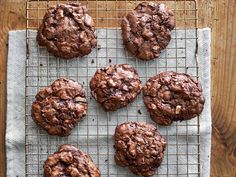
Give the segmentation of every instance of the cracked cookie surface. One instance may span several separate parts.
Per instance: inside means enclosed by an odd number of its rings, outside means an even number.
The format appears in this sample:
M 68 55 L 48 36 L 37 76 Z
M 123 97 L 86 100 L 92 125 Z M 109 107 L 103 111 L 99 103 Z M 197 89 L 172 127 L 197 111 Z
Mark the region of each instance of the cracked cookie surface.
M 116 151 L 115 156 L 115 160 L 118 165 L 125 167 L 127 166 L 134 174 L 141 176 L 148 177 L 154 175 L 156 170 L 161 163 L 164 156 L 164 151 L 166 147 L 166 142 L 164 138 L 159 133 L 154 125 L 143 122 L 127 122 L 117 126 L 115 132 L 115 143 L 114 147 Z
M 59 4 L 48 9 L 38 30 L 37 36 L 36 38 L 39 45 L 46 46 L 47 50 L 51 53 L 57 57 L 60 57 L 66 59 L 70 59 L 76 57 L 82 57 L 89 54 L 96 45 L 97 41 L 95 33 L 95 29 L 93 19 L 88 15 L 88 11 L 87 7 L 82 5 L 79 3 L 70 3 L 68 4 Z
M 44 164 L 44 177 L 77 177 L 81 176 L 86 177 L 100 177 L 100 172 L 99 170 L 93 162 L 90 156 L 81 151 L 74 146 L 72 145 L 66 144 L 59 147 L 58 151 L 48 157 Z
M 187 120 L 193 118 L 197 116 L 202 112 L 204 105 L 205 100 L 202 92 L 202 88 L 200 83 L 192 78 L 190 75 L 182 73 L 170 72 L 163 72 L 150 78 L 147 82 L 143 89 L 144 102 L 152 119 L 157 123 L 161 125 L 168 125 L 175 121 L 180 121 Z
M 121 25 L 123 42 L 127 49 L 135 56 L 143 60 L 150 60 L 159 57 L 161 50 L 165 49 L 171 39 L 171 30 L 173 30 L 175 26 L 175 20 L 174 13 L 168 8 L 163 4 L 152 2 L 142 2 L 132 11 L 128 13 L 126 17 L 122 21 Z
M 97 102 L 99 102 L 106 111 L 114 111 L 118 109 L 126 106 L 136 98 L 136 97 L 141 91 L 142 86 L 137 71 L 131 65 L 123 64 L 118 64 L 116 65 L 111 65 L 105 68 L 99 69 L 97 70 L 95 74 L 92 78 L 90 82 L 91 95 L 94 97 Z
M 69 79 L 61 78 L 55 81 L 47 87 L 39 91 L 35 97 L 36 99 L 32 105 L 32 117 L 36 124 L 40 126 L 47 131 L 49 135 L 68 136 L 71 132 L 71 131 L 86 114 L 88 105 L 85 94 L 85 90 L 83 86 L 77 82 Z

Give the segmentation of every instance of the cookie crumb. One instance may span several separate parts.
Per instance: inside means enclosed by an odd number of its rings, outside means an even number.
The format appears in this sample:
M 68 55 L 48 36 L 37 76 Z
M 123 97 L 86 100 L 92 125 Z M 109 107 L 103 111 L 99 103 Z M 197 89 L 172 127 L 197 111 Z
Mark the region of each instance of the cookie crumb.
M 138 112 L 141 116 L 142 113 L 141 110 L 139 108 Z

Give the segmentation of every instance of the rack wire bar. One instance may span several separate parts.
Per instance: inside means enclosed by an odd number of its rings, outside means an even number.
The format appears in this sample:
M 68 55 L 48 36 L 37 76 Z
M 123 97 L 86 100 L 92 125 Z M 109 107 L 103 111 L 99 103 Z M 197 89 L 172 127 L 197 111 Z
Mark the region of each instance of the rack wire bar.
M 115 112 L 105 113 L 101 108 L 91 97 L 89 87 L 89 83 L 90 79 L 97 69 L 111 64 L 122 63 L 128 63 L 133 65 L 138 71 L 141 79 L 144 84 L 148 78 L 162 71 L 172 71 L 189 73 L 198 80 L 198 60 L 197 56 L 198 24 L 198 8 L 197 1 L 191 0 L 166 0 L 157 2 L 164 3 L 174 11 L 176 18 L 176 27 L 172 33 L 172 39 L 169 45 L 161 54 L 160 58 L 146 62 L 133 58 L 124 48 L 122 44 L 120 25 L 122 18 L 139 3 L 143 1 L 133 0 L 125 0 L 121 1 L 117 0 L 83 0 L 78 2 L 87 5 L 90 14 L 94 20 L 96 27 L 99 47 L 94 49 L 92 53 L 85 57 L 77 59 L 65 60 L 55 57 L 47 52 L 45 48 L 38 46 L 35 38 L 36 32 L 47 9 L 51 6 L 60 3 L 77 2 L 79 1 L 66 1 L 56 0 L 52 1 L 34 0 L 26 0 L 26 40 L 27 52 L 26 57 L 25 108 L 25 166 L 26 176 L 34 177 L 39 176 L 43 176 L 43 165 L 48 156 L 56 151 L 61 144 L 69 143 L 75 145 L 85 152 L 89 154 L 100 169 L 102 177 L 113 177 L 118 176 L 127 177 L 132 175 L 127 169 L 117 166 L 114 161 L 113 136 L 116 125 L 128 121 L 144 121 L 153 123 L 150 118 L 143 103 L 142 95 L 139 95 L 137 99 L 126 108 L 121 109 Z M 89 105 L 88 114 L 74 129 L 69 137 L 57 137 L 48 135 L 45 131 L 35 125 L 31 117 L 31 105 L 37 92 L 42 88 L 50 84 L 59 77 L 64 77 L 73 79 L 85 85 L 87 98 Z M 161 133 L 166 139 L 168 144 L 162 165 L 159 167 L 155 176 L 169 176 L 190 177 L 200 176 L 200 128 L 199 117 L 188 121 L 174 123 L 169 127 L 157 126 Z M 190 50 L 194 50 L 194 55 L 190 54 Z M 190 43 L 195 45 L 189 46 Z

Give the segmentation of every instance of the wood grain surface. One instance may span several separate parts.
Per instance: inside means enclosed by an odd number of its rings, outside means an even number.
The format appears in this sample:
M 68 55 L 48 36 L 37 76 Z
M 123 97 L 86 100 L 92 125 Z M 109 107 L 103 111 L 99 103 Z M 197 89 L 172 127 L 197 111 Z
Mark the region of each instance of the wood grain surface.
M 212 69 L 212 119 L 212 141 L 211 164 L 211 177 L 236 177 L 236 72 L 236 0 L 199 0 L 199 27 L 211 27 L 212 31 Z M 0 42 L 1 46 L 0 55 L 0 159 L 1 163 L 0 168 L 0 177 L 6 177 L 5 152 L 5 143 L 6 103 L 6 74 L 7 52 L 8 30 L 25 29 L 25 0 L 0 0 Z

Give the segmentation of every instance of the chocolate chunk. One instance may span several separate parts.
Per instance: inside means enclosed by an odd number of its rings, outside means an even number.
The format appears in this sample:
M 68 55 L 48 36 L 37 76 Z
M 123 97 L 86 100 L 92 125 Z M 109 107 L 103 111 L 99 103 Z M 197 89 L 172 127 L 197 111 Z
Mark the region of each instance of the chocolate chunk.
M 121 27 L 122 29 L 122 34 L 123 42 L 127 49 L 135 56 L 143 60 L 150 60 L 159 57 L 161 50 L 165 49 L 171 39 L 171 30 L 173 30 L 175 26 L 175 18 L 173 12 L 163 4 L 161 4 L 154 2 L 142 2 L 132 11 L 128 13 L 126 17 L 122 21 Z
M 112 65 L 102 69 L 97 70 L 95 74 L 92 78 L 90 82 L 91 95 L 101 104 L 106 111 L 114 111 L 118 109 L 126 106 L 135 99 L 137 95 L 141 92 L 141 82 L 138 75 L 136 70 L 130 65 L 124 64 L 119 64 L 117 65 Z
M 174 121 L 183 120 L 187 120 L 195 117 L 201 113 L 203 109 L 205 100 L 203 95 L 201 86 L 199 82 L 191 78 L 191 76 L 187 74 L 182 73 L 170 72 L 163 72 L 149 79 L 144 87 L 143 91 L 144 97 L 144 102 L 149 112 L 152 119 L 157 123 L 163 125 L 169 125 Z
M 82 57 L 89 54 L 93 48 L 97 46 L 97 40 L 96 40 L 94 23 L 91 17 L 87 13 L 88 10 L 86 6 L 84 6 L 79 3 L 71 3 L 67 4 L 57 4 L 56 6 L 50 7 L 47 11 L 39 28 L 37 35 L 37 40 L 39 45 L 46 46 L 47 50 L 51 53 L 57 57 L 61 57 L 65 59 L 70 59 L 76 57 Z
M 141 176 L 148 177 L 154 175 L 157 167 L 159 167 L 161 163 L 164 156 L 164 151 L 166 147 L 166 142 L 164 138 L 159 133 L 154 125 L 141 122 L 128 122 L 117 126 L 115 132 L 115 143 L 114 147 L 116 151 L 115 156 L 115 160 L 118 165 L 125 167 L 127 166 L 134 174 Z
M 86 100 L 84 87 L 80 84 L 70 79 L 60 78 L 55 81 L 47 87 L 39 91 L 35 97 L 36 99 L 32 105 L 32 117 L 36 124 L 40 126 L 47 131 L 50 135 L 67 136 L 71 133 L 71 131 L 86 114 L 88 105 Z
M 100 172 L 99 170 L 93 162 L 90 156 L 81 151 L 75 147 L 71 145 L 67 144 L 60 146 L 58 151 L 48 157 L 44 164 L 44 177 L 77 177 L 81 176 L 86 177 L 100 177 Z

